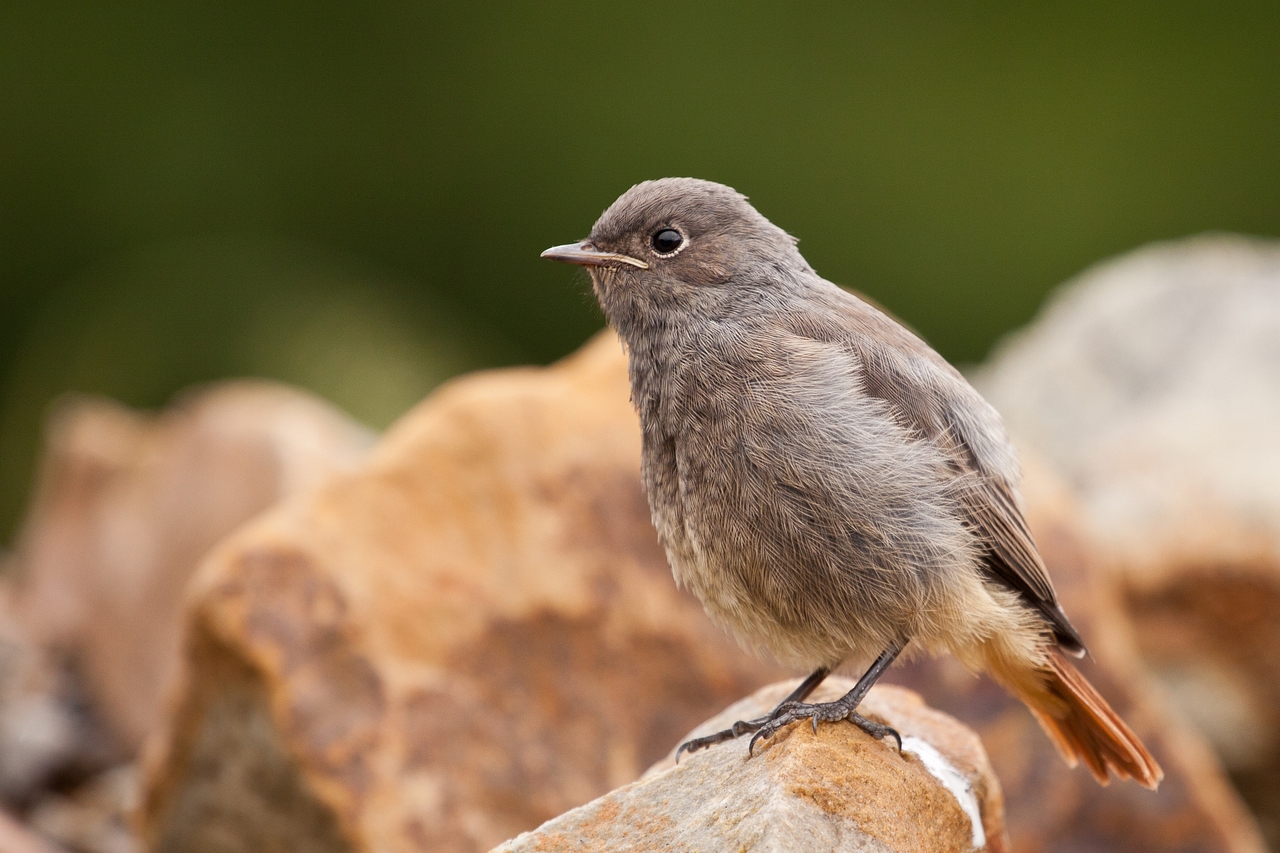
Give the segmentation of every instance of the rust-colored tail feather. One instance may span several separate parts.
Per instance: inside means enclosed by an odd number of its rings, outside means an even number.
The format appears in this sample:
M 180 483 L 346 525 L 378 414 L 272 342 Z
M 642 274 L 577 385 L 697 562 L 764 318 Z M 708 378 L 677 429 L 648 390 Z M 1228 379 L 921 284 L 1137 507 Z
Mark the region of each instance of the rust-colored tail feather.
M 1063 758 L 1072 767 L 1082 760 L 1100 784 L 1108 785 L 1110 772 L 1120 779 L 1131 778 L 1149 789 L 1155 789 L 1163 776 L 1163 771 L 1142 743 L 1079 671 L 1056 649 L 1050 652 L 1044 686 L 1058 707 L 1052 708 L 1030 696 L 1023 695 L 1024 700 Z

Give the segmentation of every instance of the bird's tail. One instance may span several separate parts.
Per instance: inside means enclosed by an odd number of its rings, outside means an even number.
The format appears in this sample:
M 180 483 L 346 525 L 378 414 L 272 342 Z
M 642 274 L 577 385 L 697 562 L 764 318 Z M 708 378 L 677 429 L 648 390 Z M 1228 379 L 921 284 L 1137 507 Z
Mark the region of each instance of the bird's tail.
M 1037 672 L 1039 683 L 1034 687 L 1024 678 L 1010 685 L 1031 711 L 1068 765 L 1074 767 L 1082 760 L 1100 784 L 1108 785 L 1111 773 L 1120 779 L 1131 778 L 1149 789 L 1156 789 L 1164 772 L 1143 744 L 1082 674 L 1057 649 L 1049 651 L 1047 664 Z

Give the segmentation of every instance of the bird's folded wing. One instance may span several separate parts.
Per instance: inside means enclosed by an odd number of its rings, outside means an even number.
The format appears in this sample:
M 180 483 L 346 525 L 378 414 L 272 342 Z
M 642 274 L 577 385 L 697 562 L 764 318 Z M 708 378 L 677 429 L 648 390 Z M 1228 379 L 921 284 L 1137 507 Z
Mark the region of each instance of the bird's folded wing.
M 1045 616 L 1063 647 L 1072 652 L 1084 650 L 1079 636 L 1061 608 L 1047 570 L 1039 554 L 1016 498 L 1017 464 L 998 415 L 968 382 L 950 365 L 915 336 L 866 303 L 847 293 L 849 304 L 840 305 L 826 330 L 817 330 L 822 337 L 847 347 L 858 361 L 863 391 L 886 402 L 901 424 L 943 451 L 954 464 L 967 521 L 989 551 L 987 565 L 992 574 Z

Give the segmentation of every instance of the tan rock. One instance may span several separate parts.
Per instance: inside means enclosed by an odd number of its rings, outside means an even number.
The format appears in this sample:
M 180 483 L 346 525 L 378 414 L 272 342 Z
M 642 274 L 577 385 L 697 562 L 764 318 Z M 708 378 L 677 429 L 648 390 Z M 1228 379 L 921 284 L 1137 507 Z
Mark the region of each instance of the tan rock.
M 1115 582 L 1086 535 L 1072 496 L 1044 464 L 1024 453 L 1025 489 L 1030 524 L 1065 608 L 1086 640 L 1091 655 L 1077 665 L 1142 739 L 1163 766 L 1166 776 L 1156 793 L 1127 782 L 1100 788 L 1084 768 L 1068 769 L 1026 709 L 988 678 L 973 678 L 951 659 L 920 661 L 890 670 L 886 679 L 915 688 L 929 704 L 966 722 L 980 735 L 1005 791 L 1009 832 L 1014 850 L 1183 851 L 1187 850 L 1262 853 L 1265 849 L 1255 824 L 1206 743 L 1182 722 L 1144 667 Z
M 331 406 L 304 392 L 267 382 L 243 381 L 197 389 L 157 416 L 146 415 L 98 398 L 73 398 L 62 402 L 49 423 L 32 506 L 17 539 L 14 564 L 21 581 L 16 607 L 32 640 L 68 659 L 84 681 L 89 700 L 119 740 L 122 754 L 128 757 L 157 723 L 161 693 L 177 663 L 181 595 L 202 554 L 238 525 L 286 495 L 309 489 L 329 474 L 351 468 L 372 444 L 372 436 Z
M 1000 787 L 977 736 L 952 718 L 928 708 L 910 691 L 888 686 L 874 688 L 862 705 L 863 712 L 902 733 L 904 749 L 900 754 L 892 740 L 877 742 L 851 724 L 822 725 L 815 736 L 806 723 L 795 724 L 757 748 L 755 756 L 748 758 L 745 739 L 686 756 L 676 766 L 673 752 L 642 778 L 496 848 L 503 853 L 597 850 L 627 851 L 735 850 L 740 851 L 881 851 L 935 853 L 946 851 L 1007 850 Z M 795 681 L 766 687 L 695 729 L 697 736 L 767 712 L 795 686 Z M 849 679 L 832 678 L 814 693 L 818 702 L 836 699 L 854 685 Z
M 393 427 L 362 470 L 269 512 L 223 543 L 206 559 L 191 590 L 182 675 L 171 724 L 151 742 L 141 826 L 156 850 L 483 850 L 634 779 L 696 722 L 780 672 L 748 657 L 707 621 L 697 602 L 676 590 L 652 529 L 639 481 L 639 434 L 628 400 L 624 361 L 615 338 L 603 335 L 577 355 L 549 369 L 516 369 L 474 376 L 447 385 Z
M 1273 844 L 1280 844 L 1280 439 L 1280 244 L 1220 235 L 1149 247 L 1108 263 L 1068 284 L 1036 321 L 1005 345 L 985 371 L 981 383 L 1020 439 L 1046 457 L 1078 493 L 1089 529 L 1125 582 L 1127 605 L 1142 652 L 1182 712 L 1214 745 L 1265 820 Z

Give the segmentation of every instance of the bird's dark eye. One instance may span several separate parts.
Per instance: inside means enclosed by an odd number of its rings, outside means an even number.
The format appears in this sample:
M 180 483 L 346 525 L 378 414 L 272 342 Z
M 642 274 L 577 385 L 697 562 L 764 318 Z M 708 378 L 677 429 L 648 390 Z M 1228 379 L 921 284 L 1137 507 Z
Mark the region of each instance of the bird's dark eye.
M 665 228 L 656 232 L 652 238 L 652 247 L 659 255 L 668 255 L 677 251 L 683 245 L 684 237 L 680 232 L 671 228 Z

